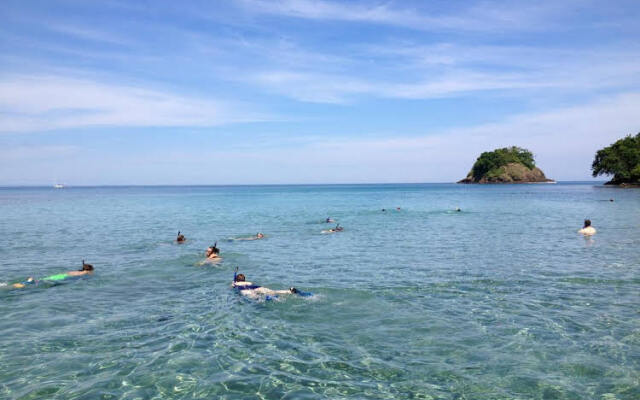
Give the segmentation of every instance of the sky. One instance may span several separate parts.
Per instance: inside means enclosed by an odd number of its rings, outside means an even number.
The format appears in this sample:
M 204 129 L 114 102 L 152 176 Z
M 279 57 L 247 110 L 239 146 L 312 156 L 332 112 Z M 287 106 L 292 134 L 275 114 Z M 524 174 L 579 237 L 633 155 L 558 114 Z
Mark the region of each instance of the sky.
M 59 1 L 3 0 L 0 4 L 0 185 L 116 185 L 452 182 L 464 178 L 481 152 L 514 145 L 530 149 L 548 177 L 558 180 L 592 180 L 590 167 L 597 150 L 640 130 L 640 1 L 624 1 L 376 1 L 297 0 L 161 1 Z

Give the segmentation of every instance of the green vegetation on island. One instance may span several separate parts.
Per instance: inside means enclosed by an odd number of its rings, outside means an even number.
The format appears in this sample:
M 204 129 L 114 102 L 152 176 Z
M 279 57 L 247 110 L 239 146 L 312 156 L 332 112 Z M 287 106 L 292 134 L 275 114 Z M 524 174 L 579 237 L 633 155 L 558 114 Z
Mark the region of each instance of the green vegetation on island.
M 466 178 L 457 183 L 523 183 L 554 182 L 546 178 L 544 174 L 540 169 L 536 167 L 533 154 L 529 150 L 514 146 L 510 147 L 502 148 L 489 152 L 483 152 L 478 158 Z
M 613 178 L 605 184 L 619 185 L 623 186 L 630 185 L 635 186 L 640 185 L 640 132 L 634 136 L 630 134 L 624 138 L 620 139 L 611 145 L 598 151 L 592 164 L 593 178 L 602 175 L 613 175 Z

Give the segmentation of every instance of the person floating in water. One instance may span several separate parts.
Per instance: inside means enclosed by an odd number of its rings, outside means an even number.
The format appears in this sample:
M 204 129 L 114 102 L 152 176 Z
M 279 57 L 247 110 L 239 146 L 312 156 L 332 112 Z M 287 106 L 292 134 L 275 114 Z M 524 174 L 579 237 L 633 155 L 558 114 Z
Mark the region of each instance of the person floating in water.
M 92 265 L 87 263 L 83 260 L 81 269 L 53 275 L 44 278 L 40 280 L 37 280 L 32 277 L 27 278 L 25 281 L 17 283 L 11 285 L 12 288 L 24 288 L 29 285 L 36 285 L 41 282 L 50 283 L 64 280 L 68 278 L 75 277 L 80 277 L 86 275 L 92 274 L 94 269 Z
M 591 225 L 591 221 L 587 218 L 584 222 L 584 227 L 577 232 L 586 236 L 591 236 L 595 234 L 596 233 L 596 229 L 592 226 Z
M 205 255 L 208 260 L 217 260 L 222 258 L 219 255 L 220 251 L 217 247 L 217 242 L 215 242 L 214 245 L 208 247 L 205 253 Z
M 42 281 L 49 282 L 60 281 L 72 277 L 78 277 L 92 274 L 95 268 L 90 264 L 85 263 L 85 260 L 82 260 L 82 269 L 75 271 L 69 271 L 65 273 L 57 274 L 46 277 L 42 279 Z
M 323 231 L 323 233 L 333 233 L 340 232 L 344 231 L 344 228 L 339 225 L 341 224 L 337 224 L 335 228 L 331 228 L 331 229 Z
M 336 221 L 332 219 L 333 218 L 327 217 L 325 221 L 325 223 L 332 223 Z
M 186 240 L 185 236 L 179 231 L 177 236 L 176 241 L 178 243 L 184 243 Z
M 232 288 L 236 289 L 243 295 L 253 299 L 259 298 L 261 296 L 265 296 L 266 301 L 278 297 L 278 295 L 284 295 L 297 294 L 304 297 L 312 295 L 308 292 L 303 292 L 293 287 L 286 290 L 274 290 L 254 284 L 246 280 L 245 274 L 237 274 L 238 268 L 236 267 L 232 284 Z
M 247 241 L 258 240 L 264 238 L 265 236 L 263 233 L 259 232 L 255 235 L 240 237 L 238 237 L 230 239 L 228 240 L 233 241 Z
M 460 207 L 457 207 L 455 211 L 457 212 L 461 212 L 462 211 Z

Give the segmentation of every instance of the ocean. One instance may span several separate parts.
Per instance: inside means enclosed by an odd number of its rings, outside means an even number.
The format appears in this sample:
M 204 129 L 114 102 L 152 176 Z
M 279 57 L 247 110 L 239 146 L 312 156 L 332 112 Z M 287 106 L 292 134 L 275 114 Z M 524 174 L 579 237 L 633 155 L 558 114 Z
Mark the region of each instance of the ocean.
M 611 188 L 589 182 L 521 185 L 473 185 L 435 184 L 244 186 L 0 188 L 0 328 L 0 398 L 7 399 L 632 399 L 640 399 L 640 190 Z M 281 296 L 273 300 L 248 299 L 229 287 L 236 267 L 252 282 L 274 289 L 296 288 L 314 293 L 312 297 Z M 11 283 L 81 268 L 83 259 L 96 267 L 91 277 L 13 289 Z M 202 264 L 204 249 L 217 241 L 223 261 Z M 589 239 L 576 233 L 588 217 L 599 232 Z M 345 227 L 343 233 L 323 234 L 329 216 Z M 233 239 L 262 232 L 267 236 L 254 242 Z M 174 243 L 178 230 L 188 238 L 185 244 Z

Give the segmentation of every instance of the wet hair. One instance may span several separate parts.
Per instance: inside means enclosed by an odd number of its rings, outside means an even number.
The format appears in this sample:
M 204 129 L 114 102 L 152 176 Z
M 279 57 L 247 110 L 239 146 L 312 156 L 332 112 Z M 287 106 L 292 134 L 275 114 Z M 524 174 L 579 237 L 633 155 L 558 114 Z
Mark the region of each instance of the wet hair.
M 591 221 L 589 219 L 585 219 L 584 224 L 584 226 L 585 228 L 591 226 Z
M 79 271 L 93 271 L 94 269 L 94 267 L 90 264 L 85 263 L 85 260 L 82 260 L 82 269 Z
M 244 282 L 246 279 L 245 275 L 241 273 L 242 274 L 237 274 L 235 280 L 235 282 Z
M 210 249 L 211 249 L 213 254 L 219 254 L 220 251 L 218 247 L 217 249 L 217 240 L 211 247 L 210 245 Z

